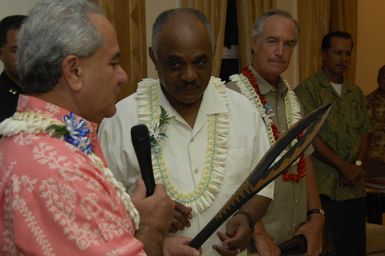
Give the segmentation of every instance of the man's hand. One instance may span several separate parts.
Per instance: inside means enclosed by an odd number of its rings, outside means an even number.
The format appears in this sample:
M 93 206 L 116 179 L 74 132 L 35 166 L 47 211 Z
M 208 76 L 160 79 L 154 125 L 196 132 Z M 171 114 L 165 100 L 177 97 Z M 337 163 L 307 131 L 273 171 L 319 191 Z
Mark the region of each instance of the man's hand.
M 174 203 L 168 195 L 163 185 L 157 184 L 153 195 L 146 197 L 146 188 L 142 179 L 140 178 L 136 181 L 136 185 L 132 200 L 140 215 L 140 229 L 135 233 L 135 237 L 143 243 L 144 249 L 148 255 L 158 256 L 162 255 L 162 249 L 165 235 L 167 234 L 170 229 L 174 213 Z
M 297 229 L 296 234 L 296 235 L 303 234 L 305 237 L 307 241 L 307 250 L 305 255 L 308 256 L 320 255 L 322 252 L 323 232 L 324 218 L 322 215 L 318 214 L 312 214 L 311 216 L 310 214 L 308 221 L 303 224 Z
M 186 227 L 190 227 L 190 219 L 192 219 L 192 209 L 191 207 L 187 207 L 177 202 L 175 202 L 175 207 L 174 216 L 171 227 L 170 232 L 174 233 L 180 230 L 182 230 Z
M 229 219 L 226 226 L 226 233 L 219 231 L 217 233 L 222 243 L 221 245 L 214 245 L 213 247 L 220 255 L 225 256 L 232 256 L 237 255 L 240 251 L 244 250 L 251 241 L 251 231 L 249 220 L 244 214 L 238 214 Z
M 192 240 L 189 238 L 178 236 L 173 236 L 165 239 L 163 247 L 163 255 L 166 256 L 197 256 L 201 255 L 201 252 L 192 247 L 191 247 L 187 244 Z
M 278 246 L 277 245 L 267 232 L 262 223 L 258 222 L 254 227 L 253 236 L 252 234 L 254 245 L 258 253 L 258 255 L 263 256 L 277 256 L 281 255 L 281 253 Z
M 344 178 L 345 184 L 352 186 L 355 186 L 359 182 L 363 175 L 364 174 L 363 169 L 361 166 L 356 166 L 356 165 L 345 162 L 344 164 L 339 167 L 341 168 L 339 168 Z

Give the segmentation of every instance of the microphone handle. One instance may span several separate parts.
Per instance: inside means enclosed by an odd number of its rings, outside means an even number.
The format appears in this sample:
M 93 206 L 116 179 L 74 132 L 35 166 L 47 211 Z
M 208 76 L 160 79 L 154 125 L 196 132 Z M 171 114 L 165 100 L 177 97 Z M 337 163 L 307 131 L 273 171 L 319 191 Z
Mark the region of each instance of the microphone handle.
M 139 164 L 142 178 L 145 184 L 146 188 L 146 195 L 147 197 L 152 195 L 154 192 L 155 187 L 155 183 L 151 161 L 148 163 L 147 164 L 143 161 L 139 161 Z M 150 155 L 151 157 L 151 152 Z

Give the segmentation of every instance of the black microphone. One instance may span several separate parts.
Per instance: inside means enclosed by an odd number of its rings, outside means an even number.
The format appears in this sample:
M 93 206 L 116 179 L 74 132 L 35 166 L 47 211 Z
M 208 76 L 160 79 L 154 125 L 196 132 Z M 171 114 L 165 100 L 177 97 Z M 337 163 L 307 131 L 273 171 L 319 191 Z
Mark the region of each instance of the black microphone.
M 143 124 L 139 124 L 131 128 L 131 138 L 136 155 L 139 165 L 142 177 L 146 186 L 146 191 L 147 191 L 146 195 L 149 196 L 153 194 L 155 187 L 155 182 L 153 173 L 151 153 L 151 148 L 149 132 L 147 126 Z

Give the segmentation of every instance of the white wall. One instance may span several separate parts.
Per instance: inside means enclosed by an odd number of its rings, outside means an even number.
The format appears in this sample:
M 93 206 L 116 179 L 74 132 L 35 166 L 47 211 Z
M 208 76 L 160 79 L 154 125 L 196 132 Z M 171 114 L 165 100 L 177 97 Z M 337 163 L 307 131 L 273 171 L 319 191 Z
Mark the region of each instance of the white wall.
M 169 9 L 180 7 L 180 0 L 146 0 L 145 4 L 146 18 L 146 33 L 147 49 L 151 44 L 151 31 L 152 25 L 158 15 L 163 11 Z M 147 53 L 147 71 L 148 77 L 154 78 L 156 79 L 157 78 L 157 74 L 153 64 Z
M 27 15 L 29 11 L 32 7 L 34 4 L 38 2 L 38 0 L 0 0 L 0 20 L 7 16 L 11 15 L 15 15 L 19 14 L 23 15 Z M 3 69 L 3 66 L 1 62 L 0 63 L 0 71 L 4 70 Z
M 358 25 L 357 41 L 355 45 L 357 52 L 355 80 L 356 84 L 361 87 L 365 94 L 370 93 L 378 87 L 377 81 L 376 81 L 378 69 L 385 64 L 385 17 L 383 14 L 385 7 L 385 1 L 381 0 L 366 0 L 364 1 L 358 1 Z

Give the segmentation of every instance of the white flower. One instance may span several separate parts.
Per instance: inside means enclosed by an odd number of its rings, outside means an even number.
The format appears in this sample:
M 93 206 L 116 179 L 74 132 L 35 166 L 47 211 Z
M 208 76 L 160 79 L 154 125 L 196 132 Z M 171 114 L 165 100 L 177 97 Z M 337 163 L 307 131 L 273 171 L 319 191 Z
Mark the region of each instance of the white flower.
M 169 122 L 170 118 L 166 110 L 161 106 L 159 106 L 160 108 L 161 114 L 160 112 L 159 120 L 153 120 L 150 124 L 149 130 L 150 134 L 150 139 L 152 151 L 156 154 L 159 154 L 161 149 L 160 146 L 161 141 L 162 141 L 167 138 L 166 131 L 167 125 Z

